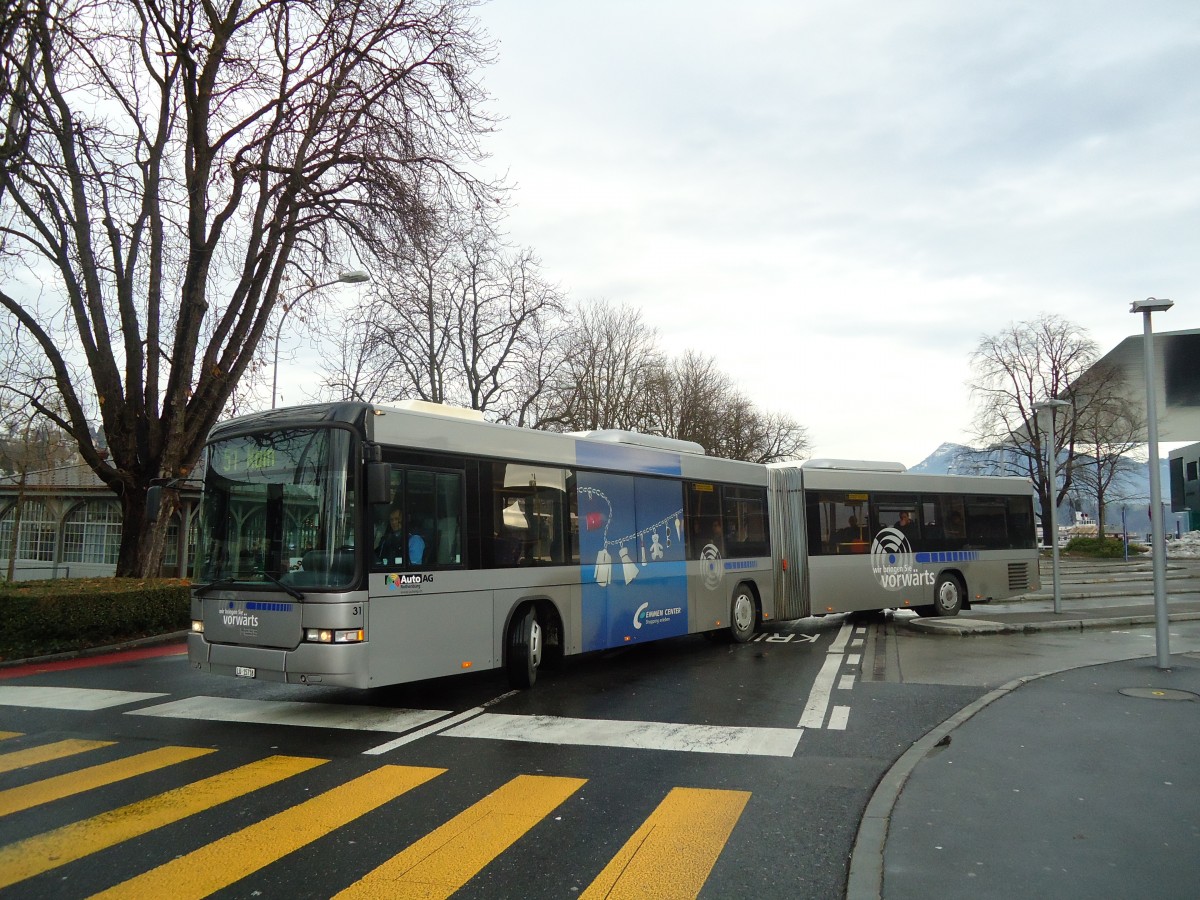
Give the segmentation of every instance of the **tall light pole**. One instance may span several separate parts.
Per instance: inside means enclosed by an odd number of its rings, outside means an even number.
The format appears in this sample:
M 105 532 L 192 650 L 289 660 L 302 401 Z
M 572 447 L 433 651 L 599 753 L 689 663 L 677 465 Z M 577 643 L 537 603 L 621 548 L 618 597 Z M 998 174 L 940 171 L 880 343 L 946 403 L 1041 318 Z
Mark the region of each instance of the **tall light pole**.
M 1055 410 L 1071 406 L 1069 401 L 1057 399 L 1050 399 L 1033 404 L 1033 411 L 1040 417 L 1043 412 L 1048 413 L 1049 427 L 1047 432 L 1048 498 L 1049 504 L 1052 564 L 1053 605 L 1055 614 L 1061 613 L 1061 589 L 1057 506 L 1056 439 Z
M 1147 393 L 1148 462 L 1150 470 L 1152 545 L 1152 557 L 1156 634 L 1157 665 L 1160 670 L 1170 668 L 1169 623 L 1165 585 L 1166 568 L 1160 469 L 1156 402 L 1157 398 L 1152 325 L 1152 312 L 1165 312 L 1174 305 L 1170 299 L 1147 298 L 1143 301 L 1133 301 L 1130 312 L 1142 314 L 1144 329 L 1143 343 L 1144 355 L 1144 370 Z
M 371 277 L 368 272 L 361 270 L 349 270 L 342 273 L 335 279 L 311 286 L 299 295 L 292 303 L 284 305 L 284 311 L 278 326 L 274 341 L 271 408 L 276 408 L 279 343 L 282 329 L 288 315 L 296 306 L 300 299 L 315 291 L 340 283 L 347 284 L 355 284 L 369 282 Z

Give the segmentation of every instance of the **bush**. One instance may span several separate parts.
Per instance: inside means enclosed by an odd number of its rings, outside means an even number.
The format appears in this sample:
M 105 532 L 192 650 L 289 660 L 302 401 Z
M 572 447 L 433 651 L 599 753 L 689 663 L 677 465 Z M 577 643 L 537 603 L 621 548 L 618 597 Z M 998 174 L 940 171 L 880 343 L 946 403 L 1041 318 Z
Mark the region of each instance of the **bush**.
M 0 631 L 0 660 L 29 657 L 106 645 L 186 629 L 190 620 L 190 592 L 188 582 L 174 579 L 93 578 L 4 583 L 0 585 L 0 608 L 5 626 Z
M 1105 536 L 1101 538 L 1093 536 L 1077 536 L 1072 538 L 1065 547 L 1065 551 L 1076 555 L 1107 559 L 1116 558 L 1123 558 L 1125 554 L 1125 544 L 1119 539 Z M 1145 547 L 1131 543 L 1129 549 L 1130 555 L 1147 552 Z

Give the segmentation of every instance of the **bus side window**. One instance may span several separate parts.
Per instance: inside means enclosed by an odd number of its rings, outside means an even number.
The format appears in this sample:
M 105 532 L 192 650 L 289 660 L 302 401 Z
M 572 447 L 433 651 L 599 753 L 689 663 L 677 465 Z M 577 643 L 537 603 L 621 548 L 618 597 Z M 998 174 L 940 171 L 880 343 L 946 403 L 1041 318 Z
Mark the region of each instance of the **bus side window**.
M 372 511 L 374 567 L 390 569 L 400 566 L 407 568 L 452 567 L 462 565 L 463 472 L 393 466 L 391 476 L 392 498 L 390 503 L 376 503 Z M 402 523 L 400 532 L 392 531 L 394 521 Z
M 572 524 L 570 515 L 574 502 L 573 473 L 565 468 L 510 462 L 492 463 L 491 482 L 492 534 L 491 543 L 491 564 L 496 567 L 560 564 L 578 560 L 577 538 L 571 539 Z
M 521 548 L 527 526 L 519 499 L 502 494 L 496 494 L 496 518 L 493 531 L 493 558 L 496 566 L 503 567 L 518 565 L 521 555 Z
M 724 502 L 724 515 L 729 538 L 728 555 L 745 557 L 764 556 L 770 554 L 767 524 L 767 504 L 766 491 L 759 488 L 726 486 L 723 490 Z
M 463 476 L 458 473 L 448 473 L 442 472 L 435 475 L 435 497 L 432 541 L 430 551 L 434 563 L 439 566 L 454 566 L 462 564 L 461 536 L 462 532 L 462 516 Z
M 688 559 L 705 559 L 705 548 L 713 546 L 719 556 L 725 556 L 725 545 L 722 522 L 719 505 L 719 489 L 715 484 L 698 482 L 688 483 L 685 494 L 688 543 Z
M 941 514 L 943 525 L 943 534 L 941 545 L 938 549 L 951 550 L 957 550 L 962 549 L 966 542 L 966 525 L 962 497 L 941 497 Z
M 808 552 L 810 556 L 819 556 L 829 552 L 829 536 L 827 528 L 823 529 L 822 505 L 820 497 L 813 493 L 809 493 L 806 498 L 806 528 L 808 544 Z

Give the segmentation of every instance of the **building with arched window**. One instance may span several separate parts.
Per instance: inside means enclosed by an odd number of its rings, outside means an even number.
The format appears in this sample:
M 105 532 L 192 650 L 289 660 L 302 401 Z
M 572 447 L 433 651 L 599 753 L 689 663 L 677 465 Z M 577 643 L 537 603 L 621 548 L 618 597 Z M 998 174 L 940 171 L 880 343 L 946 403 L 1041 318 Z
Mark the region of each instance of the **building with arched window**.
M 14 580 L 112 576 L 115 572 L 122 531 L 122 508 L 112 492 L 86 464 L 78 463 L 41 471 L 0 477 L 0 579 L 6 578 L 11 557 L 14 561 Z M 160 574 L 170 577 L 184 577 L 193 557 L 198 501 L 198 492 L 181 491 L 181 508 L 169 522 Z

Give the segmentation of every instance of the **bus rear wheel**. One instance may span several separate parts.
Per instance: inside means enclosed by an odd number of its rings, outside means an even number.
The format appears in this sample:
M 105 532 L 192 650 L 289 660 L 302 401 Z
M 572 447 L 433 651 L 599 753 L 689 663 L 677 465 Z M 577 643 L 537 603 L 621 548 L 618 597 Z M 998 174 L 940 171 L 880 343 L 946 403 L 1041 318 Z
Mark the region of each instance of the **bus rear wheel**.
M 744 643 L 750 640 L 756 630 L 757 618 L 757 608 L 755 596 L 751 588 L 743 583 L 738 585 L 731 600 L 729 631 L 730 636 L 735 643 Z
M 929 615 L 938 616 L 956 616 L 962 608 L 965 589 L 960 579 L 952 574 L 941 574 L 937 579 L 934 590 L 934 603 L 929 609 Z
M 542 632 L 534 607 L 530 605 L 513 617 L 508 629 L 506 661 L 506 671 L 510 685 L 517 689 L 526 689 L 532 687 L 536 681 L 537 671 L 542 659 Z

